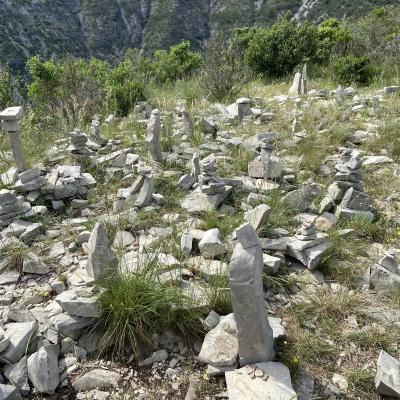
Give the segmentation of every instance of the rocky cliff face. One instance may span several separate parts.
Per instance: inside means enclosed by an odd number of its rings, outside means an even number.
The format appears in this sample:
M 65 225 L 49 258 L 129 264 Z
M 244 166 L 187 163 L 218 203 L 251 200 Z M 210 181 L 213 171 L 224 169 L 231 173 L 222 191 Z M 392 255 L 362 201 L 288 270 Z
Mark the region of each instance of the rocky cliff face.
M 307 18 L 316 21 L 328 16 L 347 17 L 367 12 L 375 6 L 395 3 L 396 0 L 215 0 L 36 0 L 0 0 L 0 60 L 8 63 L 15 69 L 22 69 L 27 57 L 36 54 L 46 57 L 59 57 L 70 54 L 85 57 L 94 56 L 109 60 L 120 57 L 127 48 L 142 48 L 147 55 L 160 48 L 166 48 L 184 39 L 190 40 L 195 49 L 199 49 L 207 38 L 216 31 L 228 32 L 237 26 L 262 25 L 270 24 L 278 15 L 290 11 L 300 19 Z

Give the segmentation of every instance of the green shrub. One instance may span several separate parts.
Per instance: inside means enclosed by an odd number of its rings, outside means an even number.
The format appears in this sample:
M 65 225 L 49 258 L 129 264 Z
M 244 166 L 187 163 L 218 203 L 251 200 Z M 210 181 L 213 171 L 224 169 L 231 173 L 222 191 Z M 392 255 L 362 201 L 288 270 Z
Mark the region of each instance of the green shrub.
M 373 65 L 371 59 L 367 56 L 358 57 L 351 55 L 346 55 L 348 56 L 339 57 L 332 65 L 333 78 L 337 83 L 346 85 L 355 84 L 362 86 L 368 86 L 378 73 L 377 67 Z
M 123 355 L 132 352 L 137 359 L 151 347 L 154 334 L 160 334 L 166 331 L 171 330 L 183 335 L 187 338 L 196 337 L 202 332 L 200 317 L 203 310 L 196 306 L 191 298 L 185 296 L 179 288 L 161 284 L 157 279 L 154 273 L 154 265 L 150 265 L 142 271 L 135 274 L 131 273 L 112 277 L 98 284 L 102 289 L 100 296 L 101 317 L 94 328 L 103 330 L 101 345 L 101 350 L 105 351 L 112 347 L 116 355 Z
M 190 50 L 190 41 L 184 41 L 179 44 L 171 47 L 169 51 L 163 50 L 159 50 L 154 53 L 154 58 L 149 67 L 154 78 L 160 83 L 165 83 L 172 82 L 187 77 L 199 68 L 202 62 L 202 58 L 200 54 Z
M 351 38 L 350 30 L 344 25 L 344 23 L 335 18 L 330 18 L 319 25 L 317 32 L 317 53 L 316 51 L 315 61 L 319 63 L 327 63 L 330 59 L 333 53 L 341 55 L 345 53 L 349 45 Z
M 14 97 L 14 87 L 13 83 L 12 76 L 8 68 L 0 65 L 0 109 L 2 110 L 5 108 L 13 105 Z
M 250 67 L 255 73 L 276 78 L 285 76 L 293 71 L 296 66 L 311 59 L 315 56 L 317 49 L 317 29 L 309 23 L 305 23 L 298 25 L 297 22 L 289 20 L 288 16 L 280 18 L 271 28 L 247 28 L 236 31 L 235 38 L 244 49 L 245 55 L 245 59 Z
M 31 83 L 28 89 L 28 96 L 34 103 L 36 111 L 48 114 L 57 119 L 68 129 L 90 121 L 94 114 L 105 112 L 105 88 L 110 69 L 107 63 L 96 59 L 87 60 L 70 58 L 57 62 L 52 60 L 42 61 L 36 56 L 30 59 L 27 64 L 31 77 Z
M 131 59 L 126 59 L 113 69 L 108 84 L 109 103 L 112 110 L 119 116 L 126 116 L 131 112 L 138 101 L 146 99 L 144 93 L 145 87 L 143 81 L 140 77 L 139 71 L 137 67 Z
M 208 42 L 205 49 L 204 60 L 201 76 L 201 81 L 202 85 L 211 95 L 215 100 L 220 101 L 237 95 L 250 78 L 250 72 L 244 63 L 239 51 L 238 46 L 233 40 L 227 44 L 222 36 L 217 36 Z

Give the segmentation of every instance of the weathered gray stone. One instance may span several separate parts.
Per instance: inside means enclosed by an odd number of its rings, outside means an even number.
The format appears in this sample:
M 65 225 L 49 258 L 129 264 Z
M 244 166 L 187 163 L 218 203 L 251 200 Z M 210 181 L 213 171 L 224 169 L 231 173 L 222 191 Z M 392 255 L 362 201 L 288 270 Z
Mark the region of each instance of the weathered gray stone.
M 203 362 L 211 365 L 217 367 L 233 366 L 237 364 L 238 352 L 238 343 L 236 327 L 236 323 L 233 314 L 223 317 L 215 328 L 208 332 L 204 339 L 202 347 L 198 358 Z
M 261 204 L 253 209 L 244 213 L 244 220 L 252 225 L 255 230 L 257 230 L 261 228 L 265 223 L 271 211 L 271 209 L 268 205 L 264 204 Z
M 381 395 L 387 396 L 391 396 L 396 398 L 400 398 L 400 361 L 396 359 L 387 353 L 382 349 L 378 359 L 377 366 L 377 373 L 375 379 L 375 383 L 377 391 Z
M 139 366 L 146 366 L 154 364 L 156 362 L 166 361 L 168 358 L 168 353 L 166 350 L 162 349 L 155 352 L 149 357 L 139 362 Z
M 64 313 L 56 316 L 51 321 L 54 326 L 59 332 L 62 335 L 66 337 L 70 337 L 76 340 L 80 337 L 84 330 L 94 322 L 94 318 L 85 318 L 73 316 Z
M 88 275 L 96 279 L 103 279 L 110 275 L 115 273 L 118 267 L 118 259 L 112 250 L 105 230 L 103 224 L 98 222 L 95 226 L 91 234 L 88 244 L 89 253 L 86 268 Z
M 49 266 L 40 260 L 38 256 L 34 253 L 29 253 L 23 262 L 23 272 L 26 274 L 36 274 L 41 275 L 45 274 L 49 272 Z
M 90 297 L 78 297 L 74 292 L 70 291 L 65 291 L 60 294 L 54 299 L 61 307 L 66 313 L 72 316 L 82 317 L 95 318 L 99 316 L 99 303 L 98 298 L 94 296 Z
M 238 334 L 240 364 L 245 365 L 250 363 L 266 361 L 273 359 L 274 355 L 274 350 L 273 333 L 266 315 L 262 280 L 263 264 L 263 257 L 261 245 L 258 237 L 254 229 L 250 224 L 246 224 L 235 231 L 238 241 L 233 252 L 230 265 L 230 285 L 232 293 L 232 302 Z
M 158 109 L 152 111 L 147 127 L 147 131 L 146 142 L 150 152 L 153 160 L 157 162 L 162 162 L 163 158 L 161 148 L 160 138 L 161 134 L 162 127 L 161 126 L 160 113 Z
M 27 396 L 30 392 L 30 388 L 28 380 L 27 357 L 23 356 L 19 362 L 13 365 L 7 366 L 4 373 L 6 377 L 12 384 L 12 385 L 16 387 L 23 396 Z
M 181 251 L 186 255 L 190 255 L 192 251 L 193 247 L 193 241 L 194 239 L 192 235 L 188 233 L 183 233 L 181 237 Z
M 29 379 L 37 390 L 41 393 L 53 394 L 58 386 L 60 375 L 58 365 L 59 348 L 55 345 L 47 345 L 42 347 L 35 353 L 30 356 L 27 361 L 27 366 Z
M 11 363 L 15 363 L 19 361 L 24 355 L 28 346 L 29 342 L 35 338 L 37 332 L 38 326 L 37 322 L 27 322 L 25 323 L 12 323 L 5 325 L 5 329 L 6 335 L 10 341 L 9 345 L 3 353 L 2 352 L 0 356 Z
M 302 185 L 299 189 L 294 190 L 286 194 L 281 200 L 282 202 L 286 204 L 291 208 L 299 212 L 304 212 L 308 208 L 309 208 L 311 204 L 316 197 L 320 193 L 321 189 L 319 185 L 315 183 L 306 184 Z
M 203 257 L 208 258 L 213 258 L 222 255 L 226 253 L 226 246 L 221 242 L 220 237 L 220 232 L 218 228 L 217 228 L 206 231 L 199 243 L 199 248 L 201 253 Z
M 1 384 L 0 385 L 0 399 L 3 400 L 20 400 L 21 396 L 17 388 L 11 385 Z
M 105 389 L 118 387 L 118 384 L 121 378 L 120 374 L 116 372 L 110 370 L 100 369 L 95 369 L 88 372 L 74 382 L 73 385 L 74 389 L 79 392 L 85 392 L 94 389 Z
M 238 370 L 226 372 L 225 377 L 229 396 L 229 400 L 264 400 L 268 399 L 279 400 L 297 400 L 297 396 L 292 386 L 289 369 L 281 363 L 275 362 L 264 362 L 246 366 Z
M 194 184 L 196 182 L 195 178 L 191 175 L 189 174 L 185 174 L 187 175 L 184 175 L 179 179 L 178 186 L 183 189 L 185 190 L 189 190 Z

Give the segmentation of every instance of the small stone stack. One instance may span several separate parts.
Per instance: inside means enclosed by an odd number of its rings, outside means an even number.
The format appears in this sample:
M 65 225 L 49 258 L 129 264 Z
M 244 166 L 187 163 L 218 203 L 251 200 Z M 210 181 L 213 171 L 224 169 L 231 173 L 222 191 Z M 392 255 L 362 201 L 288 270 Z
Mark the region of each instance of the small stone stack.
M 392 250 L 388 250 L 384 257 L 376 264 L 370 268 L 370 287 L 376 290 L 383 291 L 400 290 L 400 270 L 399 265 L 396 258 L 396 251 L 391 249 Z
M 229 180 L 221 179 L 217 174 L 216 160 L 214 154 L 211 154 L 200 162 L 199 161 L 197 155 L 194 155 L 192 162 L 192 174 L 185 175 L 181 178 L 179 183 L 180 187 L 184 187 L 184 181 L 187 181 L 187 189 L 189 189 L 193 186 L 196 186 L 195 191 L 187 196 L 181 206 L 190 212 L 201 212 L 218 208 L 218 207 L 229 194 L 232 190 Z M 195 185 L 197 176 L 198 186 Z
M 202 193 L 209 195 L 213 195 L 223 193 L 225 192 L 225 185 L 221 178 L 217 176 L 216 160 L 212 155 L 202 160 L 200 164 L 201 169 L 201 173 L 198 178 L 199 182 L 199 187 Z
M 76 129 L 68 135 L 71 143 L 68 148 L 73 158 L 80 162 L 86 160 L 93 154 L 93 150 L 89 149 L 87 145 L 89 139 L 87 135 L 83 133 L 78 129 Z
M 345 150 L 341 156 L 341 162 L 335 166 L 337 172 L 335 176 L 335 181 L 328 189 L 328 194 L 321 203 L 321 212 L 329 211 L 336 206 L 336 216 L 344 218 L 363 217 L 371 220 L 375 217 L 371 210 L 371 201 L 369 197 L 363 190 L 363 186 L 361 174 L 361 168 L 362 162 L 360 153 L 355 150 Z
M 23 205 L 23 196 L 18 197 L 14 191 L 6 190 L 8 189 L 0 190 L 0 227 L 6 227 L 13 222 L 13 220 L 24 212 Z
M 157 203 L 162 202 L 163 198 L 160 194 L 155 194 L 154 189 L 154 182 L 151 168 L 144 166 L 139 166 L 138 171 L 137 171 L 139 175 L 131 187 L 119 189 L 117 194 L 117 198 L 113 205 L 113 210 L 117 213 L 135 207 L 141 208 L 149 206 L 154 201 Z
M 282 166 L 279 158 L 274 155 L 273 152 L 275 149 L 274 142 L 275 138 L 272 136 L 266 136 L 260 139 L 259 146 L 261 149 L 261 154 L 253 161 L 248 164 L 248 173 L 249 177 L 259 179 L 277 179 L 281 178 L 282 174 Z
M 89 135 L 91 140 L 95 143 L 100 146 L 103 146 L 107 144 L 108 141 L 109 140 L 101 136 L 101 133 L 100 122 L 97 116 L 92 120 L 91 125 L 89 131 Z
M 287 255 L 296 259 L 311 270 L 317 269 L 322 259 L 324 253 L 330 245 L 326 238 L 325 234 L 317 233 L 314 222 L 304 222 L 301 228 L 299 229 L 294 237 L 289 237 L 285 238 L 287 246 L 286 251 Z

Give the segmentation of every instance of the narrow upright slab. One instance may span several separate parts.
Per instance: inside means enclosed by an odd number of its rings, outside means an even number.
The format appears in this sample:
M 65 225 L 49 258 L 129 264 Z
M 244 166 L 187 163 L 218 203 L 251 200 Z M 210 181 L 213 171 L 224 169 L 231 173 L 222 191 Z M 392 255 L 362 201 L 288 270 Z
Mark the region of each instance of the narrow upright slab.
M 86 268 L 88 275 L 96 279 L 102 279 L 116 272 L 118 265 L 118 260 L 111 248 L 107 234 L 103 226 L 103 224 L 98 222 L 95 226 L 88 241 L 88 245 L 89 253 Z
M 232 295 L 232 302 L 234 314 L 237 326 L 239 346 L 239 352 L 240 364 L 242 365 L 273 360 L 274 354 L 274 350 L 273 331 L 268 321 L 266 312 L 262 282 L 263 260 L 262 247 L 258 236 L 252 225 L 248 223 L 239 227 L 236 231 L 238 242 L 235 248 L 231 259 L 230 268 L 230 284 Z
M 160 140 L 161 132 L 162 128 L 160 118 L 159 111 L 160 110 L 156 109 L 152 111 L 148 124 L 147 129 L 146 143 L 148 147 L 151 154 L 153 160 L 157 162 L 161 162 L 163 160 Z

